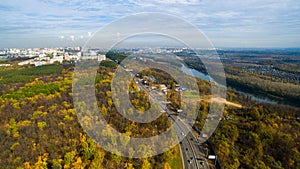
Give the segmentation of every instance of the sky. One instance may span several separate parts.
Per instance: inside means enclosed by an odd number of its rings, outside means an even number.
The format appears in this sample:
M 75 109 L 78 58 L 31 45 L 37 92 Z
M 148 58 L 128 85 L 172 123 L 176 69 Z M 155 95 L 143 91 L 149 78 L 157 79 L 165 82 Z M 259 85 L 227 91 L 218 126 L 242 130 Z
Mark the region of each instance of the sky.
M 75 46 L 81 46 L 100 29 L 122 17 L 143 12 L 154 12 L 173 15 L 182 19 L 190 23 L 203 32 L 215 47 L 267 48 L 272 47 L 286 48 L 287 47 L 300 47 L 300 0 L 204 0 L 102 0 L 6 0 L 1 0 L 0 7 L 0 48 L 13 47 L 21 48 L 32 47 L 52 47 Z

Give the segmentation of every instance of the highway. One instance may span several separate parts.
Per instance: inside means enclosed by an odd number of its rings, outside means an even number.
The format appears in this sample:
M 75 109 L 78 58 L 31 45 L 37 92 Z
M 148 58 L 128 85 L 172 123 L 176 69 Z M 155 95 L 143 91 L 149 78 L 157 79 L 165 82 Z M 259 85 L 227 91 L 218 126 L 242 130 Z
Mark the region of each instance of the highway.
M 166 104 L 166 99 L 164 95 L 161 91 L 155 90 L 151 90 L 143 85 L 139 83 L 138 82 L 138 86 L 140 87 L 140 89 L 144 90 L 149 94 L 149 98 L 160 106 L 161 110 L 166 110 L 165 112 L 169 120 L 172 121 L 176 130 L 178 137 L 184 137 L 180 143 L 180 147 L 182 155 L 183 167 L 185 169 L 209 169 L 209 167 L 205 154 L 202 150 L 201 145 L 200 145 L 196 142 L 199 135 L 189 132 L 193 130 L 191 126 L 181 118 L 178 116 L 176 112 L 172 112 L 171 110 L 167 110 Z M 135 81 L 138 81 L 138 79 L 135 75 L 130 72 L 128 72 Z M 127 69 L 120 65 L 120 66 L 125 72 L 126 70 Z
M 188 133 L 186 137 L 183 139 L 181 144 L 180 145 L 182 151 L 184 163 L 185 163 L 185 168 L 189 169 L 200 168 L 209 169 L 209 167 L 207 162 L 205 158 L 205 154 L 204 153 L 200 151 L 200 147 L 196 142 L 196 140 L 194 136 L 190 133 Z M 189 160 L 191 160 L 192 156 L 194 159 L 190 165 Z
M 174 123 L 177 134 L 180 138 L 184 137 L 183 139 L 180 143 L 180 148 L 182 153 L 182 157 L 183 163 L 185 169 L 209 169 L 209 167 L 205 154 L 202 150 L 200 146 L 202 146 L 197 143 L 197 138 L 195 138 L 199 136 L 190 133 L 190 130 L 193 130 L 189 125 L 184 122 L 176 113 L 166 109 L 165 101 L 166 102 L 164 95 L 162 95 L 162 92 L 155 90 L 150 91 L 150 89 L 149 89 L 144 86 L 140 84 L 139 85 L 140 89 L 147 91 L 149 94 L 150 98 L 160 106 L 162 110 L 166 110 L 165 114 L 166 113 L 169 119 L 170 120 Z

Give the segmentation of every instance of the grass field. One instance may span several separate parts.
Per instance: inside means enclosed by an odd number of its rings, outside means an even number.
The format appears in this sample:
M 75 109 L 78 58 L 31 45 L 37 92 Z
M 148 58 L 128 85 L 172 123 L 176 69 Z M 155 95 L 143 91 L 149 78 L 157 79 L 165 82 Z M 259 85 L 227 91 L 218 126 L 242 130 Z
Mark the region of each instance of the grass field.
M 180 152 L 179 145 L 178 145 L 174 147 L 175 151 L 173 152 L 176 152 L 175 157 L 176 158 L 173 158 L 170 162 L 171 169 L 182 169 L 182 160 Z

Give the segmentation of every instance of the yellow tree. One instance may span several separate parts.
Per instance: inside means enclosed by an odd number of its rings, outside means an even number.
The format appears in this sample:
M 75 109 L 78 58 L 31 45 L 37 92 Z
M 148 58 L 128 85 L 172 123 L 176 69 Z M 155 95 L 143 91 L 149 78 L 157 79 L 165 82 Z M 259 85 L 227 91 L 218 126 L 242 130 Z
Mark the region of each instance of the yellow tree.
M 171 169 L 171 167 L 169 163 L 164 163 L 164 169 Z
M 105 154 L 103 151 L 99 150 L 98 149 L 95 153 L 94 158 L 91 163 L 89 168 L 92 169 L 103 169 L 102 164 Z
M 151 165 L 147 158 L 143 158 L 142 161 L 142 167 L 140 168 L 145 169 L 151 169 Z
M 134 169 L 133 164 L 128 162 L 126 162 L 124 166 L 125 169 Z

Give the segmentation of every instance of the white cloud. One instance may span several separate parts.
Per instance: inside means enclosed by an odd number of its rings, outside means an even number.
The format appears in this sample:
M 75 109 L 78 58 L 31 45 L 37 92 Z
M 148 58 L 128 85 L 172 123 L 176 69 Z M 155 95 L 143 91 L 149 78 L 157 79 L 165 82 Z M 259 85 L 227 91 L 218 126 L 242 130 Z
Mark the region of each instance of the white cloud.
M 199 3 L 202 1 L 200 0 L 154 0 L 159 3 L 170 4 L 186 4 L 190 5 Z
M 7 10 L 0 10 L 0 18 L 3 24 L 0 25 L 0 39 L 9 39 L 18 38 L 21 33 L 23 38 L 30 38 L 34 36 L 48 37 L 52 36 L 56 39 L 61 35 L 67 38 L 73 35 L 83 35 L 88 37 L 92 36 L 92 32 L 94 32 L 103 26 L 121 17 L 131 14 L 142 12 L 159 12 L 171 14 L 182 18 L 197 26 L 205 32 L 212 33 L 218 33 L 218 36 L 227 34 L 226 29 L 235 28 L 241 30 L 237 32 L 248 31 L 244 28 L 251 27 L 255 28 L 260 32 L 252 33 L 252 36 L 259 38 L 261 33 L 269 32 L 270 36 L 275 36 L 275 34 L 300 34 L 300 1 L 298 0 L 267 0 L 263 1 L 259 0 L 184 0 L 119 0 L 114 1 L 102 0 L 103 1 L 93 0 L 86 1 L 80 0 L 65 1 L 57 0 L 25 0 L 21 2 L 9 0 L 2 0 L 2 6 L 7 6 Z M 0 48 L 3 43 L 0 42 Z
M 75 41 L 75 36 L 73 35 L 71 35 L 70 38 L 71 41 Z
M 221 18 L 227 18 L 225 19 L 229 18 L 227 19 L 234 18 L 241 16 L 242 15 L 238 12 L 232 11 L 220 11 L 222 12 L 217 12 L 212 15 L 212 17 Z

